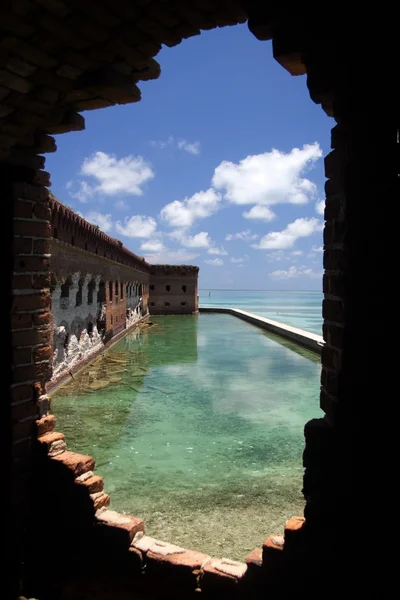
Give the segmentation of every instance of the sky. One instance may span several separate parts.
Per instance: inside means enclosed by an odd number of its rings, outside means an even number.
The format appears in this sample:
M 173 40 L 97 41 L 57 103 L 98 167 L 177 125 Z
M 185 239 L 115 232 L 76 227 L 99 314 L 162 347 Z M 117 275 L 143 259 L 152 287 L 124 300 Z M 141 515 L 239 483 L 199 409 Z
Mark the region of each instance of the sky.
M 330 130 L 335 124 L 309 97 L 305 77 L 293 77 L 273 59 L 271 42 L 258 42 L 245 24 L 203 32 L 173 48 L 164 47 L 155 58 L 161 65 L 161 76 L 156 80 L 138 83 L 142 93 L 141 102 L 82 113 L 86 121 L 86 131 L 56 136 L 58 152 L 47 155 L 46 168 L 51 174 L 52 192 L 58 199 L 111 236 L 120 239 L 126 247 L 153 263 L 194 264 L 200 266 L 199 287 L 204 289 L 283 290 L 322 290 L 322 237 L 325 181 L 323 158 L 330 150 Z

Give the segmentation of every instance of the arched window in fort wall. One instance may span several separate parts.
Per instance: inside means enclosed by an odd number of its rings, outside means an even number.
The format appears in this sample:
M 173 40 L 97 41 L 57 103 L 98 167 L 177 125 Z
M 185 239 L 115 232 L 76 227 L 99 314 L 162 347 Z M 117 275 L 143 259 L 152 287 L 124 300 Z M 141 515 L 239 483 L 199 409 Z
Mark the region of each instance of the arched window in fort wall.
M 106 301 L 105 282 L 102 280 L 100 280 L 97 295 L 97 303 L 102 303 Z

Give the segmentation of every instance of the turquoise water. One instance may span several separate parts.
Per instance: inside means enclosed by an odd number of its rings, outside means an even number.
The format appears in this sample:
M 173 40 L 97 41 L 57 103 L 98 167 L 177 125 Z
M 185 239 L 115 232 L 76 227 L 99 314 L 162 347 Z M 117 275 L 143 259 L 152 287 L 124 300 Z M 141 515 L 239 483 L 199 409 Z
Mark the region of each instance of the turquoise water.
M 104 477 L 106 491 L 111 494 L 111 508 L 144 517 L 149 535 L 212 554 L 242 560 L 251 549 L 261 545 L 267 534 L 282 531 L 285 520 L 294 514 L 302 514 L 304 503 L 301 493 L 302 475 L 303 428 L 306 421 L 319 415 L 319 357 L 264 332 L 230 315 L 204 314 L 199 316 L 153 317 L 154 325 L 131 333 L 54 394 L 52 406 L 57 419 L 57 429 L 65 433 L 68 449 L 92 455 L 96 460 L 96 472 Z
M 200 307 L 226 307 L 242 309 L 264 317 L 270 318 L 317 334 L 322 335 L 322 307 L 323 293 L 315 291 L 247 291 L 225 290 L 199 290 Z

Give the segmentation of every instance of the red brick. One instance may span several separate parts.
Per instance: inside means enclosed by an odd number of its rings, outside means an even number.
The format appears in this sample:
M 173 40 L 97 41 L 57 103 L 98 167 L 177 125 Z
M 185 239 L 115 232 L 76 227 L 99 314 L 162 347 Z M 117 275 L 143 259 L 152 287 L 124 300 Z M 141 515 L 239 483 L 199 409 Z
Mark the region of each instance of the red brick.
M 20 422 L 16 424 L 12 427 L 12 441 L 15 442 L 19 440 L 24 439 L 28 437 L 31 437 L 35 430 L 35 414 L 30 419 Z
M 50 243 L 51 245 L 50 239 L 41 239 L 39 240 L 33 240 L 33 253 L 38 254 L 49 254 L 50 252 Z
M 13 351 L 13 366 L 28 364 L 32 363 L 32 352 L 31 348 L 21 348 Z
M 83 481 L 77 481 L 78 484 L 83 486 L 87 489 L 89 493 L 94 493 L 103 491 L 104 487 L 104 483 L 103 478 L 97 475 L 93 475 L 93 476 L 88 478 Z
M 43 346 L 45 347 L 40 347 L 35 349 L 33 352 L 33 359 L 35 363 L 40 362 L 44 360 L 48 360 L 52 358 L 53 352 L 52 348 L 49 346 Z
M 47 312 L 35 313 L 32 315 L 33 319 L 33 323 L 35 327 L 48 327 L 50 323 L 50 316 L 51 316 L 50 312 L 46 311 Z
M 31 271 L 47 272 L 50 267 L 50 257 L 26 256 L 16 256 L 14 262 L 14 270 L 17 272 L 33 272 Z
M 42 201 L 47 201 L 49 197 L 49 192 L 47 188 L 43 186 L 34 185 L 23 182 L 16 182 L 13 186 L 14 196 L 17 198 L 23 198 L 31 200 Z
M 287 546 L 297 542 L 298 538 L 302 536 L 303 532 L 303 528 L 305 524 L 305 517 L 294 516 L 289 519 L 285 524 L 284 532 L 285 544 L 285 551 L 289 548 Z
M 284 545 L 284 539 L 282 535 L 274 534 L 266 539 L 263 545 L 262 562 L 262 569 L 264 574 L 271 578 L 279 580 L 284 564 L 284 555 L 283 551 Z
M 101 492 L 100 491 L 97 496 L 97 492 L 94 498 L 92 498 L 93 502 L 94 508 L 96 511 L 102 508 L 107 507 L 110 505 L 111 500 L 109 495 L 105 493 Z
M 26 202 L 22 200 L 14 200 L 13 206 L 14 210 L 14 217 L 17 218 L 31 218 L 32 216 L 32 210 L 33 206 L 31 202 Z
M 194 551 L 186 550 L 165 555 L 157 552 L 154 545 L 147 553 L 146 558 L 146 574 L 152 577 L 161 579 L 167 577 L 176 581 L 177 585 L 191 588 L 194 590 L 197 586 L 197 581 L 201 566 L 207 561 L 210 557 L 202 553 Z
M 13 347 L 39 345 L 49 345 L 50 337 L 50 332 L 47 330 L 26 329 L 26 330 L 17 331 L 13 332 L 12 337 Z
M 11 389 L 11 397 L 13 403 L 17 402 L 28 401 L 26 402 L 33 400 L 33 389 L 31 385 L 21 385 Z
M 325 298 L 323 301 L 322 310 L 322 314 L 324 319 L 328 321 L 338 322 L 339 323 L 343 323 L 345 318 L 344 305 L 342 301 L 338 300 L 331 300 Z
M 32 251 L 33 244 L 33 240 L 30 238 L 19 238 L 15 237 L 13 241 L 13 248 L 14 254 L 30 254 Z
M 340 274 L 338 275 L 331 275 L 329 278 L 329 293 L 339 298 L 344 298 L 346 295 L 345 282 L 345 278 Z
M 333 270 L 345 270 L 347 263 L 346 256 L 343 250 L 339 249 L 333 250 L 325 250 L 323 257 L 323 264 L 324 268 L 328 271 Z
M 341 352 L 327 345 L 322 348 L 321 357 L 321 362 L 324 367 L 331 369 L 336 369 L 340 368 L 341 364 Z
M 38 436 L 42 436 L 54 430 L 56 422 L 54 415 L 47 415 L 36 421 L 37 430 L 37 434 Z
M 237 569 L 243 569 L 246 565 L 225 559 L 220 560 L 216 559 L 213 559 L 204 565 L 200 579 L 200 587 L 203 592 L 217 595 L 215 596 L 219 598 L 219 594 L 236 595 L 238 583 L 243 576 L 243 574 L 237 577 L 220 570 L 217 567 L 222 563 L 226 562 L 228 567 L 230 563 L 238 565 Z
M 18 463 L 24 462 L 30 460 L 32 444 L 32 438 L 28 436 L 28 438 L 17 441 L 14 442 L 12 448 L 12 457 L 14 462 L 20 462 Z
M 14 275 L 12 283 L 12 288 L 18 290 L 23 289 L 27 290 L 28 289 L 32 289 L 32 280 L 30 275 Z
M 63 441 L 65 440 L 65 436 L 61 433 L 52 431 L 39 436 L 38 438 L 38 442 L 48 448 L 50 448 L 51 444 L 52 444 L 57 441 Z
M 110 535 L 110 537 L 114 537 L 117 541 L 122 539 L 129 546 L 137 532 L 144 532 L 144 521 L 140 518 L 129 515 L 121 514 L 108 510 L 97 515 L 97 519 Z M 92 470 L 94 467 L 86 470 Z
M 329 325 L 328 327 L 328 331 L 329 341 L 330 345 L 339 349 L 342 349 L 344 345 L 344 330 L 343 328 L 339 326 Z
M 329 423 L 333 426 L 335 424 L 336 416 L 338 409 L 338 404 L 337 400 L 328 394 L 327 394 L 325 390 L 321 390 L 320 397 L 320 408 L 324 411 L 328 418 Z
M 12 410 L 12 421 L 15 423 L 27 419 L 31 418 L 38 419 L 38 408 L 35 402 L 32 399 L 25 402 L 15 405 L 13 405 Z
M 14 234 L 23 236 L 32 237 L 41 237 L 46 238 L 51 236 L 51 227 L 50 223 L 44 222 L 40 222 L 31 220 L 27 221 L 21 221 L 17 220 L 14 224 Z
M 48 204 L 42 203 L 35 203 L 33 207 L 33 214 L 39 219 L 50 221 L 51 219 L 51 210 Z
M 46 380 L 50 378 L 51 374 L 51 365 L 45 362 L 35 365 L 20 366 L 16 367 L 13 371 L 13 383 L 22 383 L 26 381 L 38 380 Z
M 37 289 L 50 288 L 51 278 L 50 272 L 46 274 L 40 275 L 33 275 L 32 278 L 32 287 L 33 289 Z
M 38 185 L 43 186 L 49 187 L 51 186 L 50 173 L 45 171 L 38 171 L 34 179 L 34 183 Z
M 73 473 L 75 477 L 77 477 L 88 471 L 93 470 L 95 466 L 95 462 L 93 458 L 87 455 L 84 455 L 72 452 L 67 451 L 63 453 L 52 458 L 52 460 L 55 460 L 61 463 Z
M 42 292 L 42 293 L 23 295 L 18 295 L 13 297 L 12 312 L 20 312 L 40 309 L 43 308 L 49 308 L 51 300 L 50 292 Z

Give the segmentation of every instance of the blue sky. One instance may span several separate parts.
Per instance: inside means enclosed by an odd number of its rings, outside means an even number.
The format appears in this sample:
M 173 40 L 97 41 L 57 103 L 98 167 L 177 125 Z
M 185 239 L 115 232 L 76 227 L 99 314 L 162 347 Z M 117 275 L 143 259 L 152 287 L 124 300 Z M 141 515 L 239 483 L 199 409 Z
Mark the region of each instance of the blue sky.
M 272 57 L 271 42 L 257 41 L 244 25 L 205 32 L 172 48 L 163 48 L 155 59 L 162 65 L 159 80 L 139 83 L 143 99 L 135 104 L 85 112 L 86 131 L 57 136 L 58 152 L 47 157 L 46 168 L 52 173 L 52 192 L 65 204 L 151 262 L 198 264 L 200 268 L 200 288 L 320 290 L 322 273 L 322 239 L 324 184 L 323 156 L 330 151 L 330 129 L 334 124 L 309 97 L 305 77 L 291 77 Z

